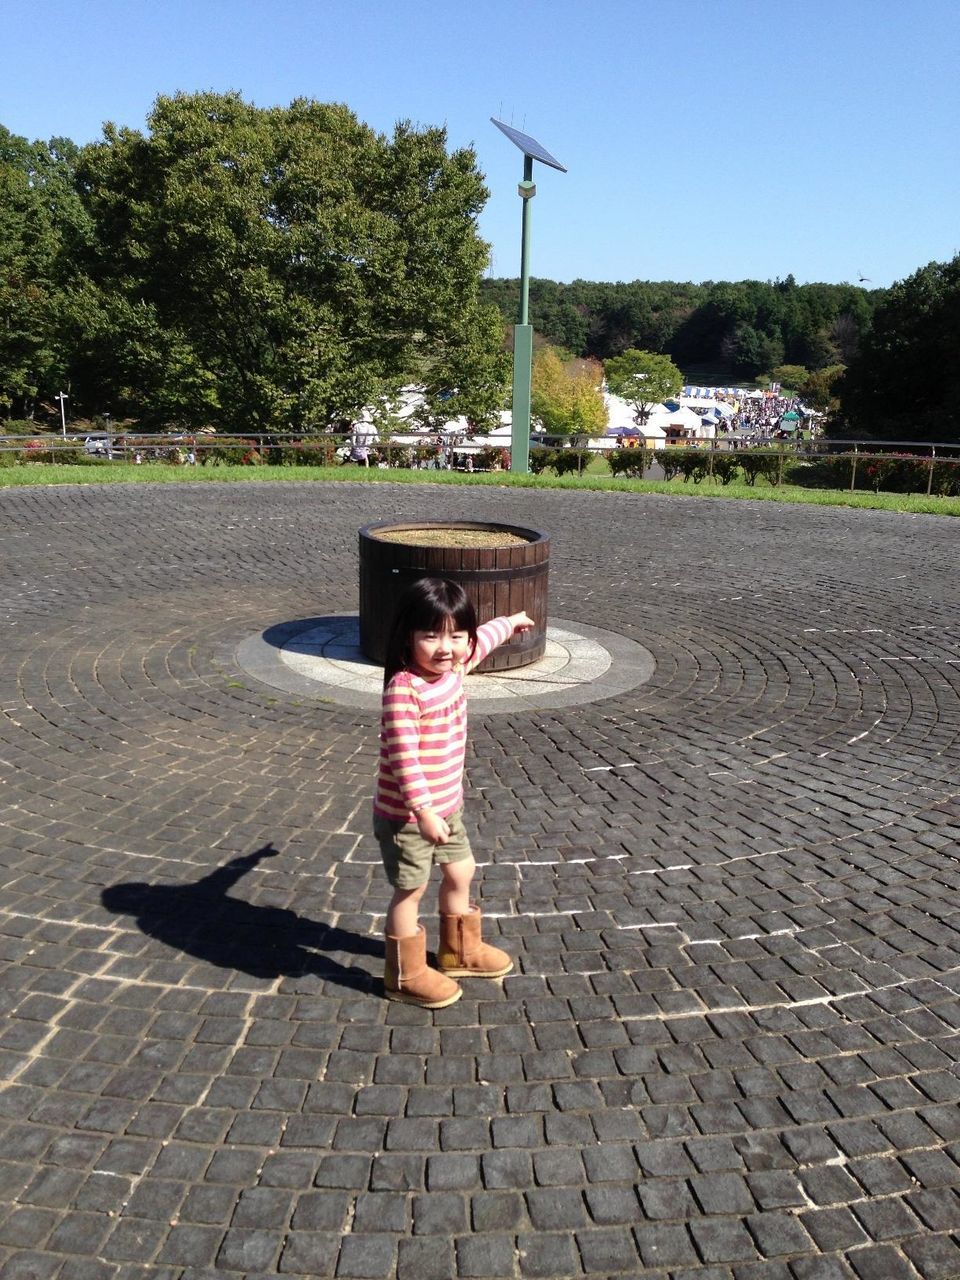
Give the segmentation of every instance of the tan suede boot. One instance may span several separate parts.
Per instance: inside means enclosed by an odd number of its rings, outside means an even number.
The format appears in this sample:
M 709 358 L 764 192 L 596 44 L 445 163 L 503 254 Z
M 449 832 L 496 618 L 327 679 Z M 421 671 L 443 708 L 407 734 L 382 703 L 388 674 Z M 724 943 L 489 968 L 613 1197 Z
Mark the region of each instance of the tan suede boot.
M 386 956 L 384 974 L 384 987 L 387 998 L 431 1009 L 447 1007 L 463 995 L 460 986 L 450 978 L 428 967 L 426 959 L 426 938 L 423 926 L 419 924 L 417 934 L 400 938 L 386 936 Z
M 462 915 L 440 914 L 440 943 L 437 955 L 438 969 L 451 977 L 465 977 L 469 976 L 495 978 L 509 973 L 513 967 L 513 961 L 504 951 L 483 942 L 481 936 L 481 909 L 473 904 L 469 913 Z

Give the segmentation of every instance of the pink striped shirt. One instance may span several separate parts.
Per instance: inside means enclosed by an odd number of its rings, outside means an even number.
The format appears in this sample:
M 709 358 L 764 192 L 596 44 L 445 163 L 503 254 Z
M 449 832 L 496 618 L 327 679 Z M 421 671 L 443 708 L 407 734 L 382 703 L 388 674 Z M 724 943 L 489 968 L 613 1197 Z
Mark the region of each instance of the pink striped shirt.
M 384 692 L 381 724 L 379 769 L 373 811 L 394 821 L 417 822 L 412 810 L 428 804 L 444 819 L 456 811 L 463 803 L 463 774 L 467 735 L 467 709 L 462 677 L 478 665 L 491 651 L 510 638 L 514 629 L 506 617 L 499 617 L 478 627 L 478 640 L 474 655 L 462 666 L 431 682 L 409 671 L 401 671 L 391 679 Z

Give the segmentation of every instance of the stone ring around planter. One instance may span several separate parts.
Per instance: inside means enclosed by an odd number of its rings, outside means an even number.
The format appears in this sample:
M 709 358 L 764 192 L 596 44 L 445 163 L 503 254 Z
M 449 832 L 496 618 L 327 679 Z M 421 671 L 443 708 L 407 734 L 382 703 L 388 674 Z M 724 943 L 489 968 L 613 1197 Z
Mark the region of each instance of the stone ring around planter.
M 624 635 L 555 616 L 551 621 L 544 658 L 523 668 L 467 676 L 465 683 L 471 714 L 493 715 L 543 711 L 637 696 L 639 687 L 649 682 L 657 669 L 653 653 Z M 362 653 L 359 640 L 359 618 L 355 612 L 299 618 L 276 623 L 223 650 L 221 657 L 224 670 L 236 670 L 272 691 L 333 705 L 380 712 L 383 670 Z

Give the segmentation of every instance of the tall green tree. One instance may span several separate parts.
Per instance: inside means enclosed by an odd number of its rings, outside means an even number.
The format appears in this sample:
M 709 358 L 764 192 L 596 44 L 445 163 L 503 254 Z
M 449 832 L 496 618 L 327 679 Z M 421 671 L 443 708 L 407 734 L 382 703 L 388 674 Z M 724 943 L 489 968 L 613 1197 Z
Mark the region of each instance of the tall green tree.
M 960 254 L 947 262 L 932 262 L 906 279 L 895 284 L 875 313 L 873 326 L 849 368 L 840 388 L 841 418 L 850 435 L 908 441 L 956 440 L 960 435 L 960 365 L 956 359 L 960 344 Z
M 834 413 L 839 406 L 838 394 L 846 367 L 840 364 L 809 372 L 799 388 L 799 394 L 808 405 L 823 412 Z
M 502 367 L 499 328 L 479 301 L 479 280 L 488 252 L 475 227 L 486 193 L 471 150 L 447 151 L 445 130 L 398 125 L 391 140 L 367 128 L 345 107 L 299 99 L 287 108 L 258 109 L 235 94 L 208 93 L 158 98 L 144 133 L 107 125 L 103 141 L 84 150 L 80 166 L 82 189 L 98 233 L 88 275 L 101 296 L 102 336 L 114 326 L 119 395 L 140 415 L 192 425 L 207 421 L 236 430 L 313 429 L 353 418 L 361 408 L 415 376 L 431 394 L 490 397 L 468 381 L 474 374 L 495 380 Z
M 65 138 L 45 143 L 31 143 L 0 126 L 0 415 L 12 417 L 32 417 L 41 402 L 48 402 L 68 374 L 64 337 L 68 285 L 74 273 L 77 247 L 83 235 L 84 217 L 74 186 L 73 163 L 77 148 Z
M 637 425 L 643 426 L 655 405 L 680 393 L 682 386 L 682 376 L 679 370 L 666 355 L 631 348 L 621 355 L 605 361 L 604 368 L 608 389 L 631 405 Z
M 781 385 L 784 394 L 797 394 L 810 375 L 810 371 L 803 366 L 790 364 L 784 364 L 774 367 L 771 371 L 771 378 Z

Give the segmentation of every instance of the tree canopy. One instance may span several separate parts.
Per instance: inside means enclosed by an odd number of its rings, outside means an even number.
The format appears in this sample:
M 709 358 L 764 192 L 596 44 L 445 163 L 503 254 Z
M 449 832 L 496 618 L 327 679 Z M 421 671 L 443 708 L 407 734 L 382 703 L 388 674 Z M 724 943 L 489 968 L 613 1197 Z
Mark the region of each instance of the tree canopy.
M 862 352 L 850 365 L 840 387 L 841 420 L 850 435 L 898 440 L 956 440 L 960 435 L 960 368 L 956 359 L 960 343 L 960 254 L 947 263 L 932 262 L 893 286 L 874 316 L 873 328 L 864 341 Z
M 84 214 L 74 186 L 73 162 L 78 149 L 66 140 L 56 139 L 47 144 L 31 143 L 0 126 L 0 317 L 0 415 L 26 418 L 33 413 L 38 397 L 60 379 L 65 373 L 64 299 L 75 258 L 76 245 L 83 232 Z
M 554 347 L 542 347 L 533 362 L 531 404 L 531 412 L 545 432 L 552 435 L 594 437 L 603 436 L 607 423 L 607 414 L 602 392 L 603 371 L 598 362 L 578 360 L 564 361 Z
M 633 406 L 635 421 L 640 427 L 646 422 L 654 406 L 680 393 L 682 386 L 682 376 L 679 370 L 666 355 L 631 348 L 621 355 L 607 360 L 604 366 L 608 390 Z
M 851 359 L 869 325 L 880 291 L 869 292 L 852 285 L 811 284 L 799 286 L 789 274 L 784 280 L 690 283 L 641 281 L 610 283 L 577 280 L 567 285 L 537 278 L 530 281 L 530 322 L 549 341 L 580 355 L 606 360 L 633 348 L 668 355 L 697 382 L 715 376 L 712 370 L 723 367 L 722 381 L 764 375 L 783 362 L 815 369 Z M 483 282 L 484 296 L 495 302 L 509 322 L 516 313 L 520 282 L 507 279 L 490 279 Z
M 234 94 L 201 93 L 158 98 L 143 132 L 107 124 L 102 140 L 77 153 L 68 188 L 80 215 L 72 240 L 70 277 L 60 273 L 58 307 L 62 376 L 70 375 L 74 406 L 136 416 L 145 423 L 214 424 L 234 430 L 315 429 L 353 418 L 364 405 L 410 381 L 426 392 L 426 414 L 441 396 L 450 409 L 480 423 L 491 419 L 502 403 L 507 373 L 499 314 L 479 297 L 479 282 L 488 254 L 475 225 L 487 194 L 471 150 L 448 151 L 445 130 L 398 124 L 390 139 L 369 129 L 346 107 L 299 99 L 286 108 L 259 109 Z M 41 367 L 57 363 L 43 351 L 46 282 L 53 277 L 66 230 L 45 208 L 21 145 L 0 146 L 1 217 L 13 226 L 0 265 L 0 289 L 13 290 L 26 278 L 42 296 L 21 305 L 21 344 L 31 357 L 0 349 L 0 385 L 8 402 L 30 384 L 45 390 Z M 53 242 L 38 249 L 45 215 L 53 227 Z

